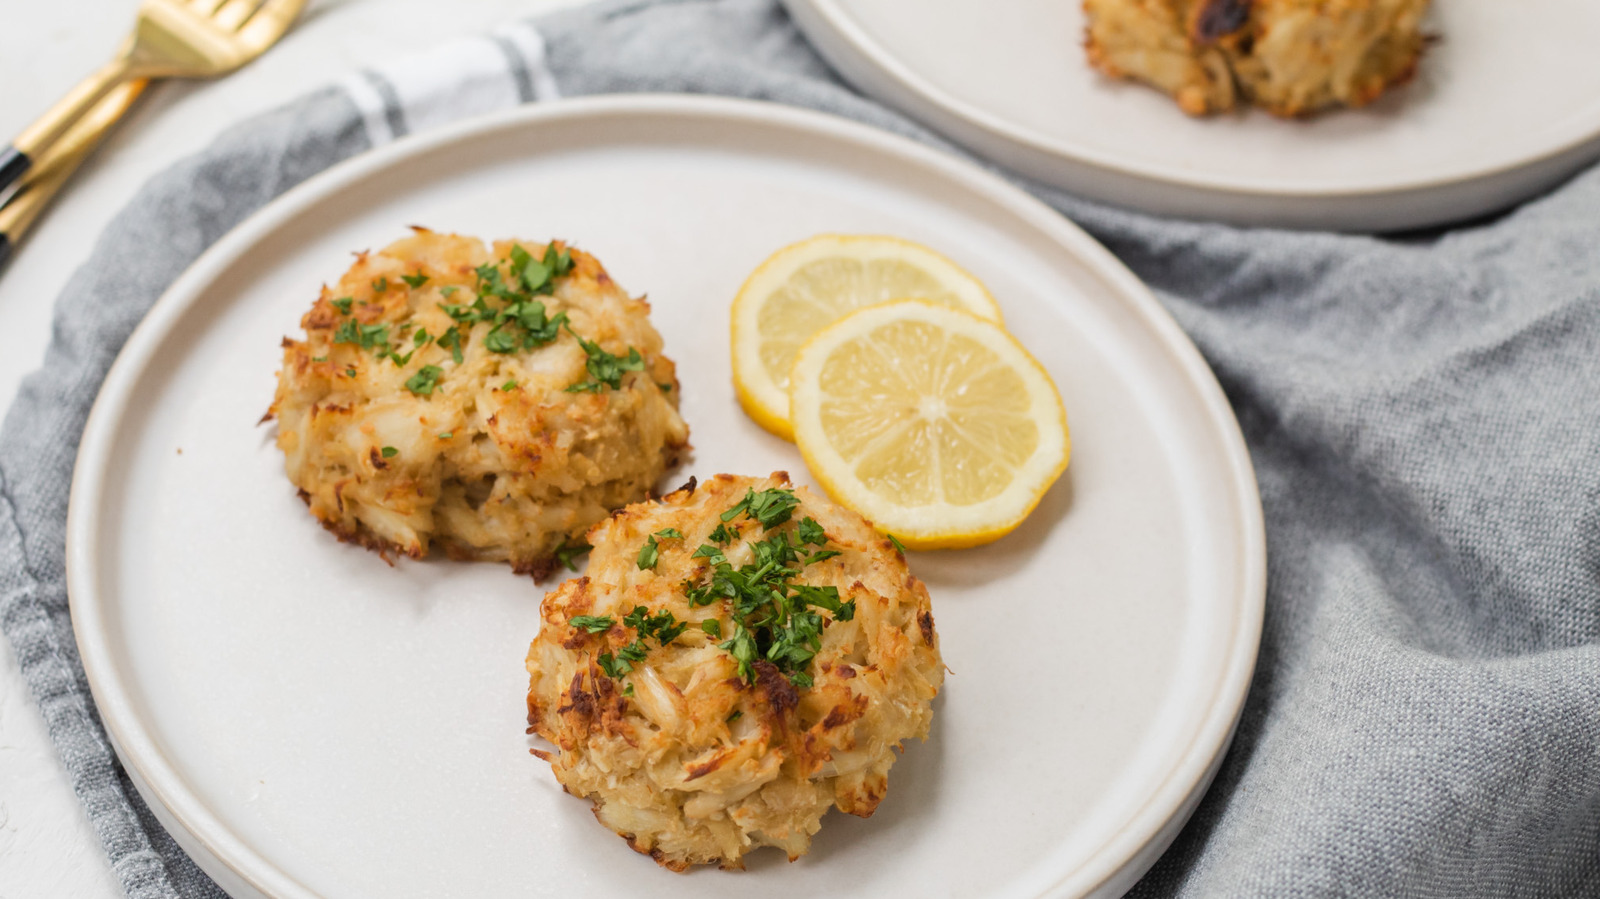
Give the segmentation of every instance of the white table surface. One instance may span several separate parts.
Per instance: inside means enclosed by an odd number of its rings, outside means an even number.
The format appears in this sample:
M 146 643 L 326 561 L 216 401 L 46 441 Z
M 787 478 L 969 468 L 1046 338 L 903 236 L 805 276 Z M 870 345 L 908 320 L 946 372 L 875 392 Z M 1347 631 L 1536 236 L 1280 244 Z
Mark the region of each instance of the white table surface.
M 151 90 L 101 151 L 85 166 L 0 273 L 0 406 L 9 408 L 21 380 L 41 363 L 48 340 L 51 304 L 107 222 L 148 178 L 206 145 L 227 124 L 282 103 L 356 68 L 427 48 L 454 37 L 480 32 L 499 22 L 567 5 L 575 0 L 313 0 L 297 28 L 263 58 L 220 82 L 163 84 Z M 0 899 L 59 897 L 106 899 L 122 895 L 107 861 L 48 738 L 41 715 L 20 676 L 9 642 L 0 638 Z M 49 3 L 3 0 L 0 35 L 0 139 L 9 139 L 112 53 L 133 22 L 138 0 L 75 0 Z

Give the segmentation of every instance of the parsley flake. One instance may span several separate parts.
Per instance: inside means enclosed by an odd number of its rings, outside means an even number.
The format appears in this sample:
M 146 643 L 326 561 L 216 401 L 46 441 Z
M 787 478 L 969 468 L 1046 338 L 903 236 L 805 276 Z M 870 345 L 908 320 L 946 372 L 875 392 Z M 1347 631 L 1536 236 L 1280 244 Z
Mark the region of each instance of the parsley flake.
M 716 619 L 707 619 L 701 622 L 701 630 L 706 634 L 714 638 L 720 638 L 722 634 L 720 621 Z
M 731 521 L 742 513 L 761 523 L 764 528 L 770 529 L 788 521 L 799 502 L 793 490 L 777 488 L 761 491 L 748 490 L 743 500 L 723 513 L 720 517 L 723 522 Z
M 387 354 L 390 325 L 381 322 L 368 324 L 362 324 L 351 318 L 340 325 L 334 336 L 334 343 L 354 344 L 363 349 L 383 348 L 383 354 Z
M 565 538 L 561 545 L 556 549 L 555 554 L 558 561 L 572 571 L 577 571 L 576 558 L 591 551 L 593 547 L 582 541 L 570 542 Z
M 609 616 L 585 616 L 572 617 L 569 622 L 573 627 L 585 630 L 592 635 L 608 631 L 614 624 L 614 619 Z
M 887 537 L 895 548 L 903 555 L 906 553 L 906 548 L 896 536 L 892 534 L 886 534 Z
M 462 337 L 457 325 L 453 325 L 436 339 L 438 346 L 451 350 L 453 361 L 458 365 L 463 363 L 464 359 L 462 348 Z
M 381 456 L 386 459 L 398 455 L 398 449 L 392 446 L 385 446 L 381 448 Z
M 574 332 L 568 324 L 566 330 L 576 339 L 587 355 L 586 370 L 590 379 L 564 388 L 568 392 L 599 392 L 606 387 L 616 390 L 621 388 L 621 380 L 625 372 L 644 370 L 643 359 L 636 348 L 629 347 L 627 357 L 619 357 L 604 350 L 596 343 L 586 340 Z
M 371 285 L 374 292 L 383 293 L 388 287 L 388 282 L 386 276 L 373 281 Z
M 517 387 L 517 381 L 513 380 L 507 380 L 502 386 L 501 390 L 504 392 L 509 392 Z
M 597 659 L 599 666 L 610 678 L 621 678 L 631 670 L 631 665 L 627 662 L 616 659 L 612 652 L 604 652 Z
M 429 276 L 423 275 L 420 271 L 411 275 L 402 275 L 402 279 L 411 289 L 419 288 L 429 280 Z
M 350 314 L 353 297 L 348 296 L 331 300 L 330 303 L 342 314 L 346 315 Z
M 682 534 L 676 528 L 668 528 L 656 532 L 647 537 L 637 556 L 636 563 L 639 570 L 652 570 L 656 567 L 659 557 L 658 539 L 682 539 Z
M 405 382 L 405 386 L 412 394 L 420 396 L 427 396 L 438 390 L 443 371 L 439 366 L 425 365 Z

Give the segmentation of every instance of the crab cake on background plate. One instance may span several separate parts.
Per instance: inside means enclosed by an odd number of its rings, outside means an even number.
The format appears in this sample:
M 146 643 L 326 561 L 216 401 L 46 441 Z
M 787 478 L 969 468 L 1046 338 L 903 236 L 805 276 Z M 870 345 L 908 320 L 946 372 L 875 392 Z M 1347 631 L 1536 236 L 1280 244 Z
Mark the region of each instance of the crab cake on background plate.
M 624 292 L 592 256 L 561 243 L 497 242 L 491 249 L 475 238 L 418 230 L 376 253 L 362 253 L 336 285 L 325 289 L 302 321 L 305 340 L 284 339 L 283 367 L 269 416 L 276 417 L 288 474 L 318 520 L 341 538 L 420 559 L 436 544 L 456 558 L 510 561 L 515 570 L 544 577 L 588 527 L 622 505 L 643 499 L 688 446 L 688 427 L 678 413 L 676 370 L 648 316 L 649 304 Z
M 927 590 L 908 570 L 902 553 L 862 517 L 789 482 L 782 472 L 764 479 L 719 475 L 702 485 L 690 484 L 660 501 L 631 505 L 589 531 L 594 548 L 585 576 L 566 581 L 544 597 L 540 631 L 528 651 L 530 730 L 555 745 L 555 752 L 538 751 L 568 793 L 591 800 L 598 820 L 673 871 L 704 863 L 741 870 L 746 852 L 774 845 L 794 860 L 807 851 L 829 807 L 867 818 L 886 796 L 888 771 L 905 739 L 926 737 L 944 672 Z
M 1411 79 L 1428 40 L 1422 27 L 1429 0 L 1082 0 L 1087 22 L 1085 46 L 1091 63 L 1109 76 L 1144 81 L 1173 96 L 1184 111 L 1196 116 L 1228 110 L 1251 103 L 1283 117 L 1301 115 L 1336 106 L 1359 107 L 1371 102 L 1390 87 Z

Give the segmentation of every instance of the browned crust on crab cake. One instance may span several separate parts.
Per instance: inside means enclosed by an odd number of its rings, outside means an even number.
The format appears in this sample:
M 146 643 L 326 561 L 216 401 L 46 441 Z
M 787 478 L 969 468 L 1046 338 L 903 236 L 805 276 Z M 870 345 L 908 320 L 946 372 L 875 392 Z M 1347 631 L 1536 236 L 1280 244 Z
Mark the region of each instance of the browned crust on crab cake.
M 1109 76 L 1142 81 L 1170 94 L 1183 110 L 1195 116 L 1230 110 L 1248 102 L 1279 116 L 1298 116 L 1337 106 L 1359 107 L 1373 101 L 1387 89 L 1411 79 L 1427 42 L 1421 24 L 1429 0 L 1082 0 L 1087 20 L 1085 47 L 1091 64 Z
M 570 247 L 571 271 L 556 280 L 551 295 L 538 297 L 551 317 L 565 312 L 575 332 L 619 357 L 636 348 L 643 358 L 642 370 L 623 373 L 619 388 L 574 393 L 566 389 L 588 380 L 586 351 L 565 328 L 550 343 L 495 353 L 486 343 L 492 321 L 456 323 L 442 305 L 469 306 L 477 300 L 478 267 L 492 262 L 505 275 L 514 241 L 487 246 L 475 238 L 418 230 L 378 252 L 363 252 L 336 285 L 325 288 L 302 320 L 304 340 L 286 339 L 277 392 L 268 416 L 275 419 L 288 475 L 320 523 L 344 540 L 388 554 L 422 558 L 436 545 L 454 558 L 508 561 L 516 571 L 545 577 L 555 565 L 557 550 L 615 509 L 643 498 L 688 447 L 688 428 L 679 414 L 675 365 L 662 352 L 662 339 L 649 321 L 649 304 L 625 294 L 593 256 Z M 382 328 L 387 336 L 366 346 L 340 340 L 341 328 Z M 426 371 L 436 372 L 436 388 L 417 391 L 407 385 Z M 456 326 L 460 347 L 442 346 L 438 339 Z M 546 245 L 521 241 L 522 248 L 540 258 Z
M 828 808 L 868 817 L 886 796 L 888 772 L 904 740 L 926 737 L 944 673 L 926 587 L 908 571 L 903 556 L 862 517 L 800 487 L 792 519 L 769 530 L 741 515 L 727 524 L 739 533 L 724 549 L 730 565 L 749 562 L 752 544 L 814 518 L 840 555 L 803 566 L 797 581 L 834 588 L 856 608 L 849 621 L 826 617 L 819 650 L 809 663 L 810 686 L 798 686 L 769 661 L 757 660 L 749 681 L 700 622 L 717 619 L 722 636 L 732 634 L 732 606 L 723 598 L 697 607 L 686 596 L 684 583 L 704 579 L 712 562 L 693 556 L 747 491 L 790 487 L 786 474 L 764 478 L 719 475 L 654 502 L 632 505 L 590 530 L 594 550 L 585 576 L 568 580 L 547 595 L 541 607 L 541 631 L 528 652 L 530 730 L 556 746 L 554 753 L 536 749 L 568 793 L 592 800 L 597 819 L 665 868 L 681 871 L 694 864 L 742 870 L 747 852 L 774 845 L 794 860 L 806 852 Z M 667 611 L 689 626 L 664 647 L 649 643 L 649 653 L 619 680 L 605 673 L 598 659 L 636 639 L 621 619 L 639 604 L 654 614 Z M 646 538 L 671 527 L 683 538 L 661 538 L 655 567 L 641 570 L 637 555 Z M 611 628 L 595 635 L 570 622 L 581 615 L 612 617 Z

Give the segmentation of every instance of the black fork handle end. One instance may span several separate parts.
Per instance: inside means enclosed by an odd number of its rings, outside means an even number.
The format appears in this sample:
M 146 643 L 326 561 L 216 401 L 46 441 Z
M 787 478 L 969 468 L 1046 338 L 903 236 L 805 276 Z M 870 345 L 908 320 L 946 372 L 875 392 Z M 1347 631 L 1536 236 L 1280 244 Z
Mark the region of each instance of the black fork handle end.
M 20 179 L 32 164 L 31 159 L 25 154 L 11 146 L 6 146 L 4 150 L 0 150 L 0 192 L 4 192 L 9 187 Z
M 9 236 L 0 231 L 0 270 L 4 269 L 6 263 L 10 257 L 12 249 L 12 244 Z

